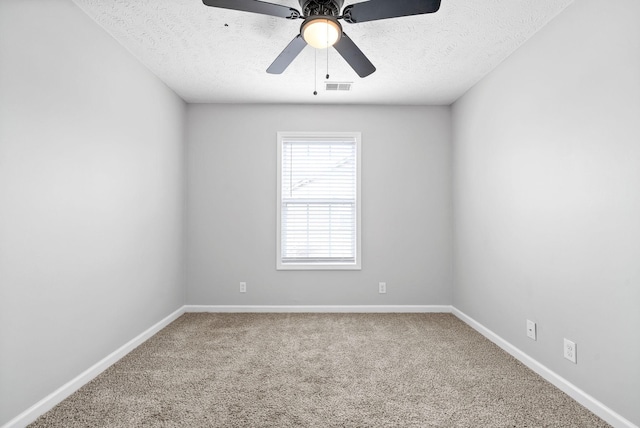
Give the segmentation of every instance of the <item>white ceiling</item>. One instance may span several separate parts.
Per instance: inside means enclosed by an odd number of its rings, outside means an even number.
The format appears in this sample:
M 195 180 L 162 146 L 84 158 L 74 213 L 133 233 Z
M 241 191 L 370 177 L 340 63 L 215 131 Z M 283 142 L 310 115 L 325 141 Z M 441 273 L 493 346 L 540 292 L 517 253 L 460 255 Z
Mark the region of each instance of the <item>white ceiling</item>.
M 207 7 L 199 0 L 72 0 L 181 97 L 190 103 L 319 103 L 448 105 L 462 95 L 574 0 L 444 0 L 438 13 L 355 24 L 343 23 L 344 30 L 378 69 L 375 73 L 363 79 L 357 76 L 334 49 L 330 49 L 328 57 L 330 81 L 354 82 L 351 92 L 325 92 L 324 86 L 327 63 L 327 50 L 319 51 L 307 46 L 282 75 L 270 75 L 265 70 L 298 33 L 302 20 L 293 21 L 264 15 Z M 276 3 L 300 9 L 298 0 L 270 0 Z M 314 82 L 318 84 L 318 96 L 313 96 Z M 345 5 L 360 1 L 346 0 Z

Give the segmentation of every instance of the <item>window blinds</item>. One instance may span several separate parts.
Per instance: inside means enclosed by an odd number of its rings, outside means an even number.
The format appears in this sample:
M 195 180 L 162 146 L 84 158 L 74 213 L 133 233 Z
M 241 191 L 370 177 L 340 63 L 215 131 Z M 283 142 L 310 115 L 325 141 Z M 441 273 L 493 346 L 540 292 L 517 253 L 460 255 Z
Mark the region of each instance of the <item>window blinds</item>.
M 283 138 L 281 150 L 281 205 L 280 209 L 281 217 L 281 261 L 283 265 L 300 263 L 309 264 L 352 264 L 356 263 L 357 203 L 357 146 L 355 138 Z

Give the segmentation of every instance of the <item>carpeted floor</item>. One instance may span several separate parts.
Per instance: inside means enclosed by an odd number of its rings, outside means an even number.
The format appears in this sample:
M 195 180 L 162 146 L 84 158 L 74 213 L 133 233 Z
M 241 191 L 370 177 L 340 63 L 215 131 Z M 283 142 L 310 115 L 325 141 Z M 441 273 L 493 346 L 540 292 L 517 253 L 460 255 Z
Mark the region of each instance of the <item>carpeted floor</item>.
M 448 314 L 185 314 L 36 421 L 31 427 L 441 427 L 604 427 L 608 425 L 452 315 Z

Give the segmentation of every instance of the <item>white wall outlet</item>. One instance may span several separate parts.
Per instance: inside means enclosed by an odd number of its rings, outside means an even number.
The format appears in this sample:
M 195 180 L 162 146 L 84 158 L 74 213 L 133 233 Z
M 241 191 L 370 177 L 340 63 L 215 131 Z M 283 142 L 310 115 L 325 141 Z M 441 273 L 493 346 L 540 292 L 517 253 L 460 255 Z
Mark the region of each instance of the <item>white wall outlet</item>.
M 239 289 L 240 293 L 246 293 L 247 291 L 247 283 L 245 282 L 240 282 L 240 284 Z
M 527 328 L 527 336 L 534 341 L 537 340 L 536 331 L 536 323 L 530 320 L 527 320 L 526 324 Z
M 379 282 L 379 293 L 381 294 L 385 294 L 386 292 L 386 282 Z
M 564 357 L 575 364 L 576 362 L 577 364 L 577 344 L 572 341 L 565 338 L 564 339 Z

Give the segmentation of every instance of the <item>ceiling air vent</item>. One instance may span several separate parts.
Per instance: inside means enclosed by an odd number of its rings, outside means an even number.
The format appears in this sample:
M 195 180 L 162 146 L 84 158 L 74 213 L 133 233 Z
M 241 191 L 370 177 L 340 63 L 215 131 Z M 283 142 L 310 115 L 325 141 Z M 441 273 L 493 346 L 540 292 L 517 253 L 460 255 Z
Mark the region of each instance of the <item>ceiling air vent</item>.
M 352 86 L 352 82 L 325 82 L 326 87 L 326 91 L 350 91 Z

